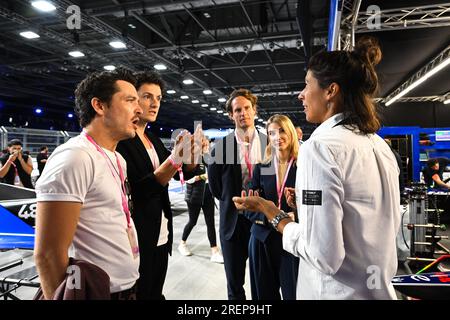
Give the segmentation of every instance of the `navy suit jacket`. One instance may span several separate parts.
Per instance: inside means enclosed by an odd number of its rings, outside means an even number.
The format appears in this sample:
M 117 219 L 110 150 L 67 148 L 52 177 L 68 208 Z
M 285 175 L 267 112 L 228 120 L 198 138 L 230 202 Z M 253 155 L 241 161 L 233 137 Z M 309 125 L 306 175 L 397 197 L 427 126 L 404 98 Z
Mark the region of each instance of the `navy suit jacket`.
M 215 198 L 219 199 L 220 203 L 220 225 L 219 230 L 226 240 L 230 240 L 233 235 L 238 217 L 238 212 L 232 200 L 233 196 L 240 196 L 242 189 L 242 180 L 241 165 L 239 161 L 238 147 L 234 132 L 232 132 L 224 138 L 217 140 L 214 148 L 211 153 L 211 158 L 206 160 L 208 164 L 208 179 L 211 192 Z M 267 143 L 267 136 L 257 131 L 254 132 L 259 134 L 261 146 L 261 151 L 263 154 Z
M 265 164 L 258 164 L 254 170 L 252 180 L 252 189 L 258 191 L 261 197 L 271 201 L 278 205 L 278 198 L 276 186 L 276 177 L 274 167 L 272 167 L 272 162 Z M 261 242 L 265 242 L 268 236 L 271 232 L 278 233 L 272 226 L 263 213 L 255 212 L 246 212 L 246 215 L 253 223 L 251 230 L 252 234 Z M 285 187 L 295 187 L 296 174 L 297 166 L 295 160 L 294 162 L 289 170 L 286 182 Z M 287 204 L 287 203 L 283 193 L 281 200 L 281 209 L 286 212 L 294 211 Z

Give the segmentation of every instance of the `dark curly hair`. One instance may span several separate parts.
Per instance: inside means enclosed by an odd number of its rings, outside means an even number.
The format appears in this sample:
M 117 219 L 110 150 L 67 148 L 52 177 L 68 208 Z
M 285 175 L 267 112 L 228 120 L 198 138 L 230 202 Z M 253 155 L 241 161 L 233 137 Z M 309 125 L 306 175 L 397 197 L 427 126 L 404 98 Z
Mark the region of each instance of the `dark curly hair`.
M 163 93 L 164 93 L 166 85 L 160 74 L 154 71 L 141 71 L 143 72 L 138 72 L 134 74 L 136 78 L 136 84 L 135 86 L 137 91 L 144 84 L 154 84 L 158 85 Z
M 109 104 L 114 94 L 119 91 L 115 81 L 121 80 L 126 81 L 134 85 L 135 85 L 135 78 L 132 72 L 125 68 L 118 68 L 113 71 L 96 72 L 88 74 L 86 78 L 79 83 L 75 91 L 75 107 L 74 109 L 77 115 L 81 127 L 85 127 L 91 123 L 97 113 L 91 105 L 91 100 L 95 97 L 101 101 Z
M 342 105 L 343 110 L 337 110 L 343 113 L 350 124 L 357 126 L 360 131 L 366 134 L 376 132 L 380 127 L 380 123 L 373 98 L 378 90 L 378 79 L 375 67 L 381 59 L 382 55 L 378 42 L 375 38 L 369 37 L 363 37 L 357 41 L 354 51 L 343 51 L 319 52 L 311 58 L 308 65 L 308 69 L 318 81 L 320 87 L 323 89 L 327 88 L 331 83 L 337 83 L 341 89 Z
M 240 88 L 242 89 L 237 89 L 232 92 L 229 97 L 227 101 L 226 100 L 225 108 L 228 113 L 232 114 L 233 109 L 232 108 L 232 103 L 235 98 L 241 96 L 249 100 L 254 108 L 256 108 L 258 97 L 253 94 L 249 90 Z

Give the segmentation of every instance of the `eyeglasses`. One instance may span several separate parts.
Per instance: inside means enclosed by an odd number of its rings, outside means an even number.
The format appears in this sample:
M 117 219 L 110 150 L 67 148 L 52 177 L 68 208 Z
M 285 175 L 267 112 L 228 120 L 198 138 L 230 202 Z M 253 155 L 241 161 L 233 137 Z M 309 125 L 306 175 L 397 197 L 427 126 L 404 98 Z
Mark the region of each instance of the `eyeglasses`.
M 131 187 L 128 178 L 125 178 L 124 182 L 125 190 L 128 202 L 128 208 L 131 216 L 133 216 L 133 208 L 134 210 L 133 202 L 131 196 Z

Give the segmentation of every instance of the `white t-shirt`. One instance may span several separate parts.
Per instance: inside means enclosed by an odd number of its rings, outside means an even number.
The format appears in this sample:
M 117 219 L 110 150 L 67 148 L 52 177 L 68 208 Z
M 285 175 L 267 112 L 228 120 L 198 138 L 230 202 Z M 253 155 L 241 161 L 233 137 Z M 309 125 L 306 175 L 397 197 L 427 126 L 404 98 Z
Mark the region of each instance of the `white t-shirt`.
M 139 277 L 139 258 L 134 260 L 126 231 L 127 225 L 126 217 L 122 207 L 120 181 L 117 174 L 113 175 L 107 161 L 104 157 L 86 137 L 80 135 L 71 139 L 56 149 L 49 158 L 45 169 L 36 186 L 37 201 L 55 201 L 78 202 L 83 203 L 76 231 L 69 252 L 69 256 L 90 262 L 103 269 L 110 277 L 110 287 L 111 293 L 122 291 L 131 288 Z M 118 170 L 114 153 L 104 149 L 114 165 L 114 170 Z M 126 162 L 120 154 L 116 153 L 119 158 L 126 177 Z M 132 227 L 137 237 L 133 221 L 131 218 Z
M 161 223 L 159 236 L 157 246 L 165 245 L 168 241 L 169 232 L 168 227 L 168 220 L 165 216 L 163 210 L 162 212 Z M 157 154 L 153 147 L 152 149 L 146 149 L 147 152 L 152 162 L 155 171 L 160 165 L 159 159 Z

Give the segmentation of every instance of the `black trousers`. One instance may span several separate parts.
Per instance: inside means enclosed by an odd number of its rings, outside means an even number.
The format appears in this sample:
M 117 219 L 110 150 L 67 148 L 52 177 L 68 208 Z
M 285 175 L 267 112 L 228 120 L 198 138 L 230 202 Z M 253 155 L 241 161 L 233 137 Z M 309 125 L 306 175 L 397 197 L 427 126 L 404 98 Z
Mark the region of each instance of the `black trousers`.
M 153 248 L 141 248 L 140 265 L 139 272 L 141 273 L 137 283 L 137 300 L 166 300 L 162 292 L 167 272 L 169 251 L 169 243 Z
M 245 275 L 246 261 L 248 257 L 248 248 L 250 233 L 251 222 L 246 218 L 240 214 L 237 221 L 233 236 L 227 241 L 220 231 L 220 238 L 227 281 L 228 300 L 245 300 L 246 298 L 245 291 L 243 287 L 245 280 Z
M 193 228 L 197 223 L 201 208 L 203 210 L 204 216 L 207 229 L 207 234 L 211 247 L 215 247 L 217 245 L 215 225 L 214 218 L 214 199 L 208 188 L 205 191 L 205 195 L 203 200 L 203 204 L 194 204 L 187 202 L 189 213 L 189 220 L 184 228 L 182 236 L 182 240 L 186 241 Z

